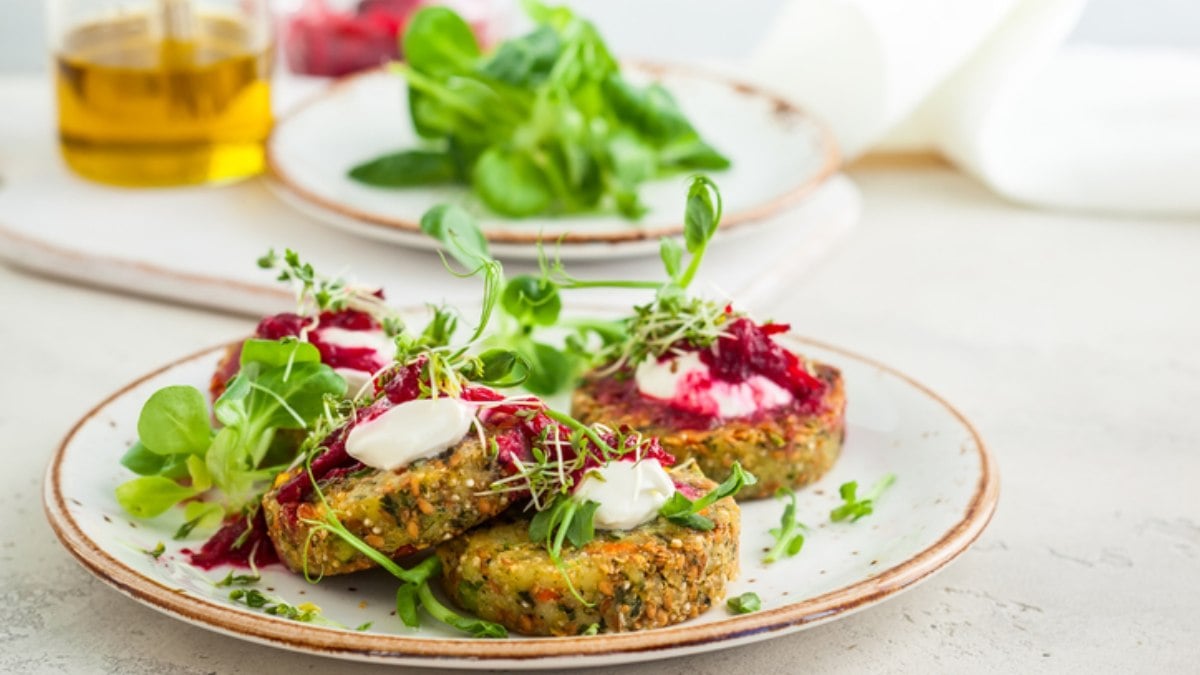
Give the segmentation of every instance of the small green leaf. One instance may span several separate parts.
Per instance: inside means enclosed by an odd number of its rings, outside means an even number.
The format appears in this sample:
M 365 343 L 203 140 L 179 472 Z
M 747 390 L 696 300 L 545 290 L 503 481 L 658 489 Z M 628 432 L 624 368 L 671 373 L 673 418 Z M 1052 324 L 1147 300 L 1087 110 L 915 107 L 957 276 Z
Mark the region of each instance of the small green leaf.
M 780 527 L 768 531 L 775 538 L 776 543 L 763 558 L 764 563 L 772 563 L 782 558 L 794 556 L 799 553 L 803 546 L 805 538 L 802 532 L 807 527 L 796 520 L 796 496 L 794 491 L 786 488 L 780 488 L 776 493 L 777 497 L 784 498 L 788 500 L 780 519 Z
M 830 511 L 830 519 L 834 522 L 841 522 L 847 520 L 854 522 L 874 512 L 874 504 L 884 491 L 893 484 L 896 478 L 895 474 L 889 473 L 876 482 L 866 496 L 860 499 L 857 494 L 857 481 L 852 481 L 842 484 L 839 489 L 839 494 L 844 503 Z
M 714 183 L 705 176 L 694 176 L 690 182 L 684 217 L 685 227 L 685 239 L 688 252 L 694 255 L 704 250 L 717 230 L 721 216 L 721 198 Z
M 280 340 L 268 340 L 252 338 L 243 342 L 240 358 L 240 364 L 243 369 L 253 363 L 257 363 L 264 369 L 300 363 L 319 363 L 321 359 L 319 350 L 312 344 L 294 339 Z
M 684 251 L 676 239 L 668 237 L 663 237 L 660 243 L 660 255 L 666 271 L 669 278 L 673 280 L 677 279 L 682 269 L 682 258 Z
M 557 286 L 547 278 L 528 275 L 520 275 L 509 279 L 501 296 L 501 306 L 505 312 L 524 325 L 533 325 L 552 326 L 557 322 L 562 306 L 560 295 Z
M 544 81 L 557 61 L 562 44 L 556 31 L 549 26 L 543 25 L 527 35 L 507 40 L 501 44 L 493 55 L 480 69 L 481 73 L 487 76 L 518 87 L 533 87 Z
M 517 218 L 529 216 L 545 211 L 551 203 L 553 195 L 545 175 L 526 154 L 498 146 L 492 146 L 480 156 L 472 171 L 472 185 L 477 195 L 493 210 L 502 215 Z
M 407 150 L 384 155 L 355 166 L 348 171 L 348 176 L 358 182 L 378 187 L 407 187 L 455 182 L 459 178 L 457 163 L 451 153 L 439 151 Z
M 458 316 L 454 311 L 445 307 L 433 307 L 433 316 L 423 330 L 419 338 L 420 344 L 430 348 L 447 346 L 457 329 Z
M 522 356 L 514 351 L 497 348 L 493 348 L 481 353 L 471 362 L 470 367 L 463 371 L 468 378 L 479 383 L 500 388 L 506 388 L 520 385 L 528 378 L 529 367 Z
M 758 595 L 752 592 L 747 592 L 727 600 L 727 607 L 730 612 L 736 614 L 745 614 L 761 610 L 761 601 Z
M 145 403 L 139 416 L 137 427 L 140 441 L 149 451 L 162 455 L 170 455 L 191 453 L 203 454 L 210 442 L 212 433 L 205 397 L 197 388 L 189 386 L 169 386 L 155 392 Z
M 186 459 L 195 455 L 188 454 L 172 455 L 162 455 L 149 451 L 141 442 L 135 442 L 120 459 L 120 463 L 134 473 L 145 476 L 152 475 L 159 475 L 173 479 L 181 478 L 188 475 Z
M 240 373 L 228 382 L 223 393 L 213 404 L 214 415 L 225 427 L 240 426 L 246 423 L 248 415 L 246 407 L 246 400 L 252 391 L 251 384 L 251 378 L 244 373 Z
M 598 502 L 587 500 L 582 503 L 575 512 L 568 529 L 567 538 L 574 547 L 582 547 L 594 539 L 595 535 L 594 519 L 596 510 L 601 506 Z
M 659 514 L 672 522 L 707 532 L 715 526 L 712 520 L 699 514 L 706 508 L 720 499 L 736 495 L 744 486 L 756 484 L 757 480 L 753 475 L 745 471 L 737 461 L 732 466 L 730 476 L 715 488 L 696 500 L 689 499 L 680 492 L 676 492 L 660 507 Z
M 172 480 L 159 476 L 142 476 L 123 483 L 117 487 L 115 493 L 117 501 L 128 513 L 140 518 L 152 518 L 161 514 L 179 502 L 196 495 L 197 491 L 190 487 L 182 486 Z
M 518 344 L 518 348 L 529 363 L 529 374 L 523 384 L 524 388 L 537 395 L 546 396 L 559 392 L 571 383 L 577 373 L 571 359 L 561 351 L 545 344 L 527 340 Z
M 262 373 L 251 386 L 253 391 L 247 401 L 247 413 L 258 427 L 270 427 L 286 429 L 301 429 L 324 412 L 324 398 L 327 394 L 342 399 L 346 392 L 346 381 L 328 366 L 320 363 L 305 362 L 296 364 L 289 370 L 284 367 L 277 367 Z
M 187 470 L 192 482 L 191 486 L 198 492 L 204 492 L 212 487 L 212 477 L 206 466 L 204 459 L 196 455 L 188 455 L 186 462 Z
M 405 583 L 398 588 L 396 598 L 397 615 L 407 627 L 418 628 L 420 624 L 418 609 L 420 602 L 418 596 L 418 586 L 411 583 Z
M 473 217 L 462 207 L 450 204 L 440 204 L 428 210 L 421 218 L 420 226 L 423 232 L 442 243 L 448 254 L 469 270 L 474 270 L 491 258 L 486 240 Z
M 403 54 L 406 61 L 412 68 L 428 75 L 443 77 L 452 74 L 470 70 L 480 55 L 480 50 L 470 26 L 457 14 L 447 7 L 422 7 L 409 18 L 402 41 Z

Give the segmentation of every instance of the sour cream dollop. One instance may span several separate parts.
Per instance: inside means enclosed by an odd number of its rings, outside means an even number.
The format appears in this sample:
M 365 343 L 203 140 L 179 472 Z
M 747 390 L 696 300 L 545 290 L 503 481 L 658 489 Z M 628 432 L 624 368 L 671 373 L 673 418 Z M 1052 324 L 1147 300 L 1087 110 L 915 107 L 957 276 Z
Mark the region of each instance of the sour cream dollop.
M 347 453 L 367 466 L 383 470 L 392 470 L 406 466 L 417 460 L 435 456 L 461 441 L 470 429 L 475 415 L 475 406 L 456 398 L 442 397 L 434 399 L 420 399 L 404 402 L 389 409 L 373 419 L 354 426 L 348 434 L 345 443 Z
M 589 470 L 574 492 L 576 499 L 593 501 L 599 504 L 594 515 L 595 528 L 610 530 L 629 530 L 655 518 L 660 508 L 676 490 L 674 482 L 664 469 L 659 461 L 654 459 L 645 459 L 638 461 L 614 461 L 604 466 Z
M 713 377 L 708 366 L 703 362 L 697 352 L 689 351 L 664 360 L 648 358 L 639 364 L 635 372 L 635 382 L 641 394 L 647 397 L 664 401 L 676 408 L 703 415 L 724 418 L 737 418 L 789 404 L 795 399 L 791 393 L 767 377 L 756 374 L 740 382 L 732 382 Z

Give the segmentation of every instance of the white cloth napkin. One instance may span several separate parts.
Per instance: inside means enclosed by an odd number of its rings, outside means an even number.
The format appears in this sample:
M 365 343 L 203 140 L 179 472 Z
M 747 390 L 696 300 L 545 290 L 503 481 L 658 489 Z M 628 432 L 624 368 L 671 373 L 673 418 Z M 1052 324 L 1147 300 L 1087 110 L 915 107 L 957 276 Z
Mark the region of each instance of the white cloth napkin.
M 1138 213 L 1200 213 L 1200 51 L 1062 46 L 1086 3 L 1081 0 L 791 0 L 750 62 L 754 76 L 800 102 L 831 123 L 848 159 L 875 149 L 886 151 L 934 150 L 943 154 L 996 191 L 1016 201 L 1047 207 Z

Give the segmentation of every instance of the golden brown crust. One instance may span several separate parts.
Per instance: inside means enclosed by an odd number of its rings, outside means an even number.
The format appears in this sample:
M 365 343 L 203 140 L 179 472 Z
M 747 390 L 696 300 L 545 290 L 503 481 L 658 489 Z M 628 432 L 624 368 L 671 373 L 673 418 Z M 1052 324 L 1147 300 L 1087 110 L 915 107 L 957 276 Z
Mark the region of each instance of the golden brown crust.
M 648 406 L 630 407 L 619 401 L 607 404 L 600 402 L 594 391 L 597 380 L 586 379 L 573 395 L 572 414 L 585 423 L 599 422 L 614 427 L 627 425 L 649 436 L 657 437 L 665 450 L 675 456 L 678 461 L 695 460 L 706 475 L 718 481 L 725 480 L 735 460 L 757 478 L 759 482 L 743 489 L 736 498 L 741 501 L 772 496 L 781 487 L 797 488 L 816 481 L 830 469 L 840 454 L 845 432 L 845 390 L 841 372 L 830 365 L 814 364 L 817 376 L 827 385 L 816 413 L 807 413 L 794 411 L 752 419 L 727 420 L 714 429 L 676 429 L 659 422 L 654 410 Z
M 508 496 L 487 492 L 488 485 L 503 476 L 502 468 L 473 435 L 443 454 L 395 471 L 367 470 L 321 482 L 322 491 L 343 526 L 373 547 L 395 558 L 434 546 L 502 512 L 509 504 Z M 273 489 L 264 496 L 263 503 L 269 534 L 282 561 L 294 572 L 304 571 L 307 544 L 307 570 L 310 575 L 332 575 L 348 573 L 372 567 L 373 563 L 334 533 L 313 528 L 302 521 L 320 521 L 327 509 L 312 495 L 299 504 L 280 504 Z M 285 473 L 276 482 L 277 487 L 291 477 Z
M 510 630 L 527 635 L 575 635 L 587 631 L 594 623 L 601 632 L 621 632 L 668 626 L 697 616 L 725 597 L 727 584 L 738 574 L 740 512 L 734 500 L 725 497 L 702 512 L 716 523 L 711 531 L 700 531 L 659 518 L 630 531 L 597 531 L 595 539 L 581 548 L 565 547 L 562 555 L 564 566 L 576 590 L 589 606 L 575 597 L 543 546 L 528 539 L 529 520 L 523 519 L 480 527 L 435 549 L 444 569 L 442 581 L 446 592 L 458 605 L 482 618 L 502 624 Z M 671 469 L 675 480 L 706 492 L 716 486 L 694 469 Z

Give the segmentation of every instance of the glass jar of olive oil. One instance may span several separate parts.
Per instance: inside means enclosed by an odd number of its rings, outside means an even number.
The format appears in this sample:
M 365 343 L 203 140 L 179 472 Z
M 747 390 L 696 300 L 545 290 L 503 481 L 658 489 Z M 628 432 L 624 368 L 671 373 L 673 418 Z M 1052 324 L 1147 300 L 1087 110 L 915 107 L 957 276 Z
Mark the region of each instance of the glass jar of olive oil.
M 97 181 L 126 186 L 163 186 L 233 181 L 259 173 L 263 167 L 263 144 L 271 125 L 269 74 L 272 54 L 271 25 L 266 0 L 51 0 L 49 4 L 55 62 L 60 146 L 66 163 L 78 174 Z

